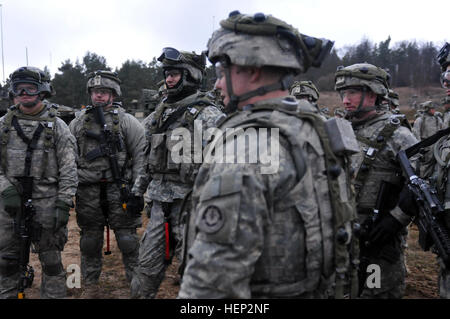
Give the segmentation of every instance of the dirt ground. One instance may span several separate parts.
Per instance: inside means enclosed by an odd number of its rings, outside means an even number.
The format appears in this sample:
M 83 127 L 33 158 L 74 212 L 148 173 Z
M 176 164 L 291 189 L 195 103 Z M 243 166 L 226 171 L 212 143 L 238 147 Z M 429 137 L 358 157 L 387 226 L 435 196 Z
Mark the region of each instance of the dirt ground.
M 430 252 L 423 252 L 417 244 L 418 232 L 414 225 L 409 228 L 408 246 L 406 253 L 407 265 L 409 269 L 406 280 L 406 290 L 405 299 L 428 299 L 439 298 L 437 284 L 438 268 L 435 255 Z M 103 263 L 103 268 L 99 283 L 102 289 L 101 299 L 129 299 L 129 286 L 126 280 L 120 252 L 116 243 L 113 232 L 111 232 L 111 247 L 112 255 L 104 256 Z M 74 211 L 72 212 L 69 223 L 69 238 L 62 255 L 63 263 L 66 269 L 71 264 L 80 265 L 79 240 L 79 229 L 76 223 Z M 428 89 L 416 90 L 409 88 L 399 88 L 395 90 L 400 94 L 401 110 L 406 113 L 409 119 L 413 119 L 415 111 L 408 106 L 409 99 L 413 94 L 418 96 L 418 102 L 431 99 L 437 102 L 442 94 L 442 90 Z M 162 284 L 156 298 L 167 299 L 176 298 L 179 289 L 177 272 L 178 262 L 175 260 L 166 273 L 166 277 Z M 35 279 L 32 287 L 26 290 L 26 298 L 38 299 L 41 273 L 41 268 L 36 254 L 32 254 L 30 264 L 35 268 Z M 341 103 L 337 92 L 321 92 L 319 103 L 320 107 L 328 107 L 331 111 Z M 79 299 L 83 289 L 73 288 L 68 290 L 68 298 Z M 137 231 L 141 235 L 147 222 L 147 218 L 143 216 L 143 227 Z
M 99 282 L 100 290 L 102 293 L 98 298 L 105 299 L 130 299 L 130 293 L 129 285 L 126 279 L 121 254 L 116 242 L 113 231 L 110 231 L 110 243 L 111 255 L 103 256 L 103 267 Z M 69 265 L 80 265 L 79 236 L 80 229 L 77 224 L 74 211 L 72 210 L 68 226 L 68 241 L 62 254 L 63 265 L 67 271 Z M 178 262 L 175 260 L 166 273 L 166 277 L 162 284 L 156 298 L 168 299 L 172 299 L 176 298 L 179 288 L 178 283 L 177 270 Z M 35 277 L 32 287 L 25 291 L 26 298 L 31 299 L 40 299 L 39 289 L 41 278 L 41 267 L 36 253 L 30 255 L 30 265 L 35 269 Z M 83 284 L 81 282 L 81 288 L 74 288 L 68 289 L 68 299 L 82 299 Z M 139 236 L 141 236 L 148 221 L 147 217 L 143 216 L 143 227 L 138 229 Z M 106 230 L 105 233 L 105 238 L 104 251 L 106 247 Z M 68 277 L 72 274 L 68 272 Z
M 436 257 L 430 252 L 425 252 L 421 250 L 417 242 L 418 234 L 417 228 L 414 225 L 409 228 L 408 247 L 406 251 L 406 258 L 409 271 L 406 280 L 406 293 L 404 298 L 409 299 L 432 299 L 439 298 L 437 284 L 438 267 L 436 263 Z M 111 247 L 112 255 L 104 256 L 103 263 L 103 268 L 99 283 L 102 293 L 98 298 L 105 299 L 129 299 L 129 286 L 126 279 L 120 252 L 117 246 L 113 233 L 111 231 Z M 66 270 L 70 264 L 80 265 L 79 238 L 79 229 L 76 223 L 74 211 L 72 212 L 69 223 L 69 238 L 62 255 L 63 263 Z M 158 299 L 175 299 L 179 289 L 177 272 L 178 262 L 175 260 L 166 273 L 166 277 L 161 286 L 157 295 Z M 26 298 L 33 299 L 39 299 L 39 287 L 41 279 L 41 268 L 36 254 L 31 254 L 30 263 L 35 270 L 35 277 L 32 288 L 25 290 Z M 68 290 L 68 299 L 81 299 L 82 289 L 73 288 Z M 140 236 L 145 228 L 143 227 L 138 230 Z M 147 218 L 144 216 L 144 226 L 147 222 Z

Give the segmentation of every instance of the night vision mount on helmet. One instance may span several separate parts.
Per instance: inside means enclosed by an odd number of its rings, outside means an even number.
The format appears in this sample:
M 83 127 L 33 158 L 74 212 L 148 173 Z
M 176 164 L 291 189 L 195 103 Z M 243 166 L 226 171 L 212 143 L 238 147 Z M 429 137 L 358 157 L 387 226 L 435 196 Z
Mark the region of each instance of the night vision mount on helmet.
M 443 72 L 446 71 L 447 66 L 450 64 L 450 43 L 446 42 L 446 43 L 440 50 L 436 58 L 438 62 L 441 66 L 441 68 Z
M 121 96 L 121 91 L 120 87 L 121 81 L 118 77 L 118 73 L 114 72 L 102 70 L 96 70 L 98 71 L 92 72 L 88 75 L 87 88 L 87 93 L 90 94 L 91 89 L 96 88 L 100 89 L 103 88 L 111 89 L 116 96 L 119 97 Z
M 220 22 L 221 28 L 215 31 L 208 42 L 208 58 L 214 64 L 220 62 L 224 69 L 230 101 L 226 107 L 229 112 L 235 110 L 239 102 L 245 101 L 255 96 L 262 95 L 272 91 L 280 90 L 289 90 L 294 80 L 294 75 L 304 72 L 311 66 L 319 67 L 331 50 L 334 42 L 326 39 L 322 39 L 306 36 L 290 25 L 272 16 L 261 13 L 257 13 L 252 16 L 233 11 L 228 18 Z M 229 64 L 253 67 L 272 67 L 284 69 L 286 73 L 279 82 L 256 89 L 239 96 L 235 95 L 232 91 Z

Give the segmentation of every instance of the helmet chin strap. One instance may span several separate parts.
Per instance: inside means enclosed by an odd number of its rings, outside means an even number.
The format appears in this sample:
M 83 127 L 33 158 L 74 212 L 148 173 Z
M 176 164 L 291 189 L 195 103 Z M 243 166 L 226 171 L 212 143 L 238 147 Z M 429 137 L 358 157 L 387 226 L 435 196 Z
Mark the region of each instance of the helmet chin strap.
M 262 96 L 270 92 L 280 90 L 288 90 L 294 81 L 294 77 L 292 74 L 288 74 L 281 79 L 280 81 L 273 84 L 260 87 L 257 89 L 250 91 L 239 96 L 235 95 L 232 88 L 231 71 L 229 67 L 224 69 L 225 73 L 227 88 L 227 92 L 230 100 L 226 107 L 227 113 L 232 113 L 238 110 L 238 103 L 248 100 L 253 97 L 258 96 Z
M 91 101 L 94 103 L 92 103 L 94 107 L 105 107 L 109 105 L 110 104 L 112 104 L 113 100 L 112 101 L 112 96 L 110 96 L 107 102 L 97 102 Z
M 28 108 L 32 108 L 37 105 L 37 104 L 43 100 L 43 97 L 42 99 L 40 94 L 38 95 L 36 95 L 36 99 L 32 102 L 22 103 L 20 103 L 23 107 Z
M 364 101 L 366 96 L 366 91 L 367 91 L 366 87 L 363 87 L 360 102 L 356 110 L 354 111 L 347 111 L 345 117 L 346 119 L 359 118 L 363 117 L 364 115 L 365 114 L 378 108 L 376 105 L 371 107 L 365 107 L 363 108 Z

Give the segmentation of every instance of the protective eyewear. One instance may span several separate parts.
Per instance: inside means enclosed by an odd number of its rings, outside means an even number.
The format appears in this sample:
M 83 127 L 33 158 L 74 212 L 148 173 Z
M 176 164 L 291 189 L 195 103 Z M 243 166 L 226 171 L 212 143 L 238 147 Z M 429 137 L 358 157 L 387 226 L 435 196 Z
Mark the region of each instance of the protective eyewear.
M 39 94 L 40 92 L 37 85 L 33 84 L 26 84 L 21 83 L 17 84 L 14 84 L 12 87 L 12 92 L 15 96 L 19 96 L 24 94 L 24 91 L 27 95 L 31 96 L 34 96 Z
M 107 95 L 112 93 L 112 90 L 111 89 L 101 88 L 95 88 L 91 89 L 91 91 L 92 94 Z
M 218 62 L 215 64 L 215 68 L 216 78 L 220 80 L 221 79 L 222 79 L 224 75 L 224 71 L 225 67 L 223 63 L 219 62 Z
M 165 73 L 164 74 L 165 78 L 168 78 L 169 76 L 174 77 L 180 75 L 181 75 L 181 71 L 179 70 L 167 70 L 163 72 Z
M 441 74 L 441 84 L 443 88 L 450 88 L 450 70 L 447 70 Z
M 161 60 L 165 59 L 176 62 L 181 61 L 182 57 L 181 53 L 176 49 L 171 47 L 166 47 L 161 51 L 163 51 L 161 55 L 158 60 L 163 61 Z
M 351 89 L 347 89 L 341 90 L 340 89 L 339 94 L 342 100 L 346 97 L 349 98 L 350 98 L 357 95 L 357 94 L 361 94 L 362 90 L 358 89 L 349 88 Z

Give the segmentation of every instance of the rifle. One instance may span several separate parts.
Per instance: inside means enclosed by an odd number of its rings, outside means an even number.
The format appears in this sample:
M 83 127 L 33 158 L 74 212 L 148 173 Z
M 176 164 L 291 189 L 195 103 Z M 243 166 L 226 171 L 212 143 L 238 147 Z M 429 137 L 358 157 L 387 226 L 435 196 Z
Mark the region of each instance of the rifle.
M 118 152 L 124 148 L 122 140 L 117 135 L 113 134 L 106 124 L 102 106 L 96 106 L 94 108 L 96 120 L 100 125 L 102 130 L 101 134 L 96 134 L 91 131 L 86 131 L 86 136 L 97 140 L 100 144 L 99 148 L 93 150 L 86 154 L 86 159 L 89 161 L 95 160 L 96 158 L 105 156 L 108 158 L 114 182 L 117 184 L 120 192 L 120 200 L 124 211 L 127 211 L 127 204 L 129 193 L 127 182 L 122 176 L 122 173 L 118 163 Z
M 432 187 L 424 180 L 418 177 L 415 173 L 412 167 L 405 150 L 402 150 L 396 155 L 403 173 L 407 179 L 407 186 L 410 192 L 414 195 L 415 201 L 418 207 L 418 213 L 415 219 L 415 222 L 419 229 L 419 244 L 424 251 L 428 251 L 433 245 L 436 252 L 449 270 L 450 268 L 450 240 L 448 230 L 445 225 L 444 216 L 446 213 L 442 205 L 438 199 L 436 190 Z
M 32 220 L 36 210 L 32 204 L 31 193 L 32 195 L 33 177 L 27 176 L 18 178 L 22 186 L 23 191 L 22 200 L 22 206 L 15 216 L 14 225 L 14 230 L 19 240 L 19 256 L 4 256 L 3 258 L 7 260 L 13 260 L 18 261 L 19 267 L 19 273 L 18 290 L 17 299 L 25 299 L 24 289 L 31 287 L 34 279 L 34 270 L 32 266 L 28 264 L 30 252 L 32 231 Z

